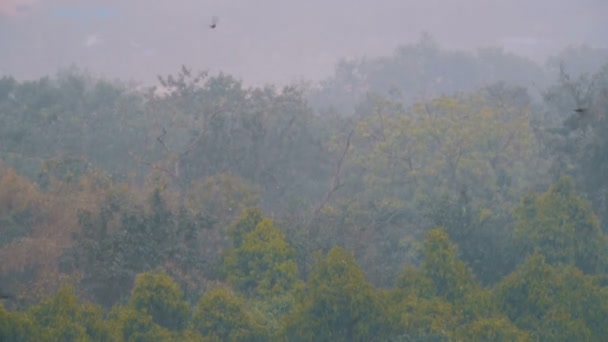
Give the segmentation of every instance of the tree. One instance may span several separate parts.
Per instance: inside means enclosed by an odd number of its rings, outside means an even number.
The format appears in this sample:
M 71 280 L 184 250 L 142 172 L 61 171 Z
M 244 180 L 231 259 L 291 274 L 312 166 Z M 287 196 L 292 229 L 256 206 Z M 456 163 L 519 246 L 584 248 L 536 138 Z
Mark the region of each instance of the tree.
M 444 229 L 436 229 L 427 233 L 424 245 L 424 261 L 422 267 L 422 271 L 424 276 L 431 280 L 436 295 L 446 300 L 451 303 L 457 303 L 463 301 L 468 294 L 479 289 L 478 285 L 470 268 L 465 265 L 457 256 L 457 246 L 452 243 L 449 238 Z
M 231 239 L 232 239 L 232 243 L 235 248 L 239 248 L 242 246 L 245 236 L 251 232 L 255 230 L 258 225 L 265 217 L 263 213 L 260 209 L 254 207 L 250 207 L 243 210 L 239 218 L 233 224 L 228 227 L 227 232 Z
M 27 314 L 19 312 L 10 312 L 5 308 L 4 304 L 0 304 L 0 341 L 6 341 L 23 342 L 35 340 L 39 340 L 40 337 L 38 328 Z
M 480 204 L 472 204 L 470 199 L 464 192 L 456 198 L 446 195 L 431 201 L 428 210 L 428 218 L 435 226 L 444 228 L 451 241 L 458 245 L 458 255 L 475 273 L 476 278 L 484 285 L 498 282 L 503 277 L 513 271 L 516 265 L 520 260 L 520 256 L 514 245 L 514 241 L 512 237 L 512 218 L 508 213 L 494 212 L 486 208 L 480 208 Z
M 607 293 L 600 286 L 597 278 L 586 275 L 572 266 L 552 266 L 546 263 L 545 259 L 540 253 L 535 253 L 519 266 L 515 272 L 507 277 L 495 287 L 494 293 L 502 311 L 520 329 L 529 331 L 534 339 L 549 340 L 589 339 L 591 340 L 602 339 L 606 332 L 605 318 L 608 308 Z
M 472 92 L 483 86 L 503 81 L 515 86 L 527 86 L 531 83 L 544 84 L 546 77 L 542 67 L 528 59 L 498 48 L 483 48 L 473 53 L 442 48 L 430 34 L 423 32 L 416 43 L 398 46 L 391 55 L 374 58 L 359 58 L 351 60 L 342 60 L 336 65 L 333 75 L 327 79 L 310 95 L 311 101 L 318 109 L 333 108 L 345 115 L 351 114 L 368 93 L 374 93 L 390 96 L 409 105 L 421 96 L 434 97 L 442 95 L 452 95 L 458 92 Z
M 516 221 L 515 226 L 515 235 L 527 255 L 536 251 L 541 253 L 549 263 L 574 265 L 587 273 L 601 273 L 606 271 L 606 259 L 605 250 L 608 241 L 599 226 L 599 222 L 592 210 L 590 203 L 579 197 L 575 191 L 572 177 L 563 177 L 542 194 L 531 194 L 522 198 L 520 205 L 515 212 Z
M 40 162 L 48 158 L 60 156 L 71 158 L 87 156 L 90 162 L 96 166 L 102 166 L 116 177 L 123 177 L 134 167 L 129 152 L 143 148 L 138 139 L 145 134 L 145 121 L 141 120 L 142 97 L 128 89 L 124 84 L 101 79 L 95 79 L 77 68 L 69 68 L 58 72 L 54 77 L 44 77 L 39 80 L 18 82 L 10 78 L 3 78 L 0 82 L 0 139 L 3 147 L 0 156 L 12 155 L 14 165 L 24 174 L 34 179 L 39 169 Z
M 462 317 L 457 308 L 452 304 L 443 299 L 427 293 L 433 292 L 431 281 L 419 275 L 411 275 L 418 280 L 423 280 L 418 284 L 401 284 L 393 290 L 389 297 L 385 299 L 390 313 L 387 318 L 391 321 L 391 327 L 390 331 L 392 336 L 396 336 L 407 337 L 406 341 L 427 338 L 434 338 L 439 341 L 449 341 L 452 333 L 461 321 Z M 428 284 L 429 288 L 423 289 L 418 287 L 424 283 Z M 407 270 L 403 275 L 412 273 L 412 270 Z
M 29 308 L 28 313 L 33 319 L 35 323 L 40 329 L 40 338 L 47 341 L 70 340 L 79 340 L 110 341 L 113 339 L 112 331 L 103 319 L 103 313 L 102 308 L 90 303 L 83 303 L 74 295 L 72 287 L 62 287 L 58 293 L 54 296 L 33 307 Z
M 506 341 L 516 341 L 520 342 L 529 341 L 533 341 L 529 333 L 521 330 L 514 325 L 506 318 L 502 317 L 503 318 L 482 318 L 464 326 L 457 330 L 456 335 L 459 340 L 463 340 Z
M 210 78 L 206 72 L 194 74 L 184 67 L 177 75 L 158 78 L 167 92 L 165 96 L 148 95 L 147 112 L 150 121 L 154 122 L 156 134 L 152 150 L 161 153 L 162 157 L 145 163 L 168 174 L 178 184 L 185 188 L 194 180 L 201 179 L 227 172 L 250 183 L 259 185 L 263 190 L 263 200 L 275 206 L 282 206 L 288 193 L 297 193 L 310 199 L 310 191 L 315 189 L 313 181 L 324 175 L 322 142 L 324 137 L 318 133 L 325 131 L 306 103 L 301 90 L 296 87 L 283 87 L 245 88 L 240 81 L 224 73 Z
M 17 173 L 15 169 L 6 166 L 4 163 L 0 162 L 0 234 L 3 237 L 0 240 L 0 247 L 8 244 L 31 233 L 32 226 L 44 219 L 42 201 L 42 195 L 36 185 Z
M 373 279 L 383 279 L 377 284 L 390 285 L 404 261 L 408 251 L 404 247 L 408 235 L 419 236 L 436 225 L 438 218 L 428 214 L 445 194 L 453 199 L 468 196 L 471 208 L 477 208 L 493 229 L 470 231 L 472 239 L 482 239 L 498 240 L 506 229 L 511 208 L 525 190 L 529 188 L 543 169 L 532 128 L 530 100 L 524 90 L 503 85 L 493 85 L 467 95 L 443 96 L 426 101 L 419 101 L 408 109 L 403 103 L 371 94 L 361 108 L 350 143 L 349 154 L 342 166 L 342 182 L 346 184 L 328 205 L 345 210 L 333 215 L 338 220 L 330 220 L 318 230 L 341 232 L 341 236 L 327 244 L 341 244 L 357 250 L 359 260 Z M 452 237 L 464 232 L 457 232 L 458 228 L 450 230 Z M 472 261 L 479 257 L 479 253 L 466 259 Z M 455 222 L 450 222 L 447 227 L 454 227 Z M 355 220 L 354 224 L 341 224 Z M 466 253 L 475 253 L 467 248 Z
M 193 328 L 199 332 L 203 337 L 212 341 L 260 341 L 267 340 L 263 328 L 259 325 L 259 321 L 247 310 L 243 299 L 234 294 L 230 289 L 224 288 L 216 288 L 205 294 L 199 301 L 194 313 L 192 322 Z
M 112 325 L 119 341 L 139 342 L 150 341 L 159 342 L 175 340 L 182 340 L 178 334 L 172 334 L 169 330 L 154 323 L 152 316 L 138 311 L 130 306 L 114 306 L 107 316 Z
M 254 230 L 245 234 L 241 244 L 235 241 L 236 247 L 228 252 L 224 262 L 224 266 L 228 275 L 228 280 L 238 289 L 248 294 L 253 294 L 261 296 L 268 296 L 279 295 L 291 290 L 297 280 L 297 266 L 295 260 L 295 251 L 286 241 L 283 232 L 276 228 L 270 219 L 264 217 L 256 226 Z M 248 216 L 256 212 L 250 214 L 246 213 L 238 227 L 243 228 L 244 224 L 249 223 L 252 218 Z
M 553 165 L 552 174 L 556 180 L 563 175 L 569 175 L 573 177 L 576 183 L 593 205 L 594 210 L 603 222 L 608 221 L 608 184 L 603 176 L 608 168 L 607 156 L 608 146 L 608 80 L 608 64 L 605 64 L 602 68 L 592 75 L 584 74 L 574 80 L 562 67 L 560 71 L 558 84 L 548 89 L 544 96 L 545 103 L 551 119 L 544 131 L 544 140 L 553 157 Z
M 341 248 L 333 247 L 324 259 L 319 255 L 307 282 L 306 288 L 296 295 L 296 303 L 292 313 L 286 316 L 283 327 L 282 337 L 287 340 L 294 341 L 365 341 L 382 339 L 386 332 L 384 326 L 386 322 L 380 300 L 371 285 L 365 281 L 364 275 L 356 264 L 352 255 Z
M 109 195 L 97 213 L 85 210 L 80 211 L 79 216 L 80 231 L 75 236 L 74 246 L 66 254 L 63 266 L 65 271 L 76 270 L 83 272 L 82 286 L 102 304 L 109 307 L 117 300 L 126 296 L 136 275 L 159 267 L 175 268 L 192 272 L 205 265 L 198 247 L 198 233 L 209 222 L 203 217 L 191 215 L 188 211 L 170 208 L 159 189 L 155 188 L 147 199 L 147 210 L 131 199 L 124 193 L 116 193 Z
M 151 316 L 154 323 L 166 329 L 173 331 L 181 331 L 185 329 L 190 316 L 190 308 L 188 304 L 184 299 L 183 295 L 177 283 L 170 277 L 164 273 L 156 272 L 148 272 L 137 275 L 135 283 L 128 305 L 134 308 L 138 313 Z

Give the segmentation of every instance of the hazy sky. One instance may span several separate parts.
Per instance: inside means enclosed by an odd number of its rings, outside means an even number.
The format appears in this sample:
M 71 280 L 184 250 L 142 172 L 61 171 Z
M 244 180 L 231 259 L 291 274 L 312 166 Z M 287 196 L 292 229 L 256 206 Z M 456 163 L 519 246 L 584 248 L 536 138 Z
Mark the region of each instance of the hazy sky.
M 182 63 L 197 69 L 229 72 L 248 83 L 271 82 L 289 82 L 300 78 L 319 79 L 330 74 L 336 61 L 342 57 L 389 55 L 398 45 L 415 42 L 423 31 L 430 32 L 442 46 L 450 48 L 471 49 L 481 46 L 501 46 L 540 60 L 568 44 L 587 44 L 597 47 L 606 47 L 608 43 L 608 0 L 271 0 L 0 0 L 0 74 L 10 74 L 20 78 L 30 78 L 56 72 L 58 68 L 74 63 L 95 73 L 125 79 L 131 78 L 147 82 L 154 81 L 157 74 L 175 73 Z M 211 31 L 208 26 L 213 15 L 219 16 L 219 26 Z

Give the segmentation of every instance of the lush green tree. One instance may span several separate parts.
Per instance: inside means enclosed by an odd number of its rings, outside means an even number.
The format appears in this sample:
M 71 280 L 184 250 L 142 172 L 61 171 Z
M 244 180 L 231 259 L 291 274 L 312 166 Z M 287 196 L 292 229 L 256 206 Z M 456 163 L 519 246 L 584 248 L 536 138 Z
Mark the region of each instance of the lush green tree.
M 133 342 L 156 341 L 154 342 L 175 341 L 179 340 L 177 334 L 172 334 L 169 330 L 154 323 L 153 317 L 148 314 L 140 312 L 130 306 L 114 306 L 108 315 L 109 320 L 115 330 L 118 341 Z
M 125 177 L 135 166 L 129 152 L 143 148 L 141 137 L 145 136 L 146 124 L 141 119 L 142 97 L 132 92 L 124 84 L 101 79 L 96 79 L 76 67 L 58 71 L 54 77 L 44 77 L 39 80 L 18 82 L 10 78 L 3 78 L 0 82 L 0 119 L 2 150 L 1 154 L 14 156 L 15 165 L 28 176 L 34 178 L 39 170 L 39 164 L 45 159 L 60 156 L 73 158 L 86 156 L 89 161 L 97 166 L 101 166 L 117 177 Z
M 156 166 L 170 174 L 177 184 L 187 187 L 192 180 L 201 179 L 230 170 L 230 174 L 262 187 L 264 201 L 280 208 L 293 193 L 308 199 L 317 195 L 318 181 L 328 175 L 327 163 L 323 163 L 324 150 L 322 145 L 327 129 L 320 124 L 318 119 L 307 105 L 301 90 L 296 87 L 283 87 L 245 88 L 241 82 L 230 76 L 222 74 L 211 78 L 206 72 L 194 74 L 184 67 L 178 74 L 158 78 L 166 91 L 165 95 L 150 95 L 147 102 L 147 116 L 155 123 L 158 134 L 151 152 L 164 154 Z
M 280 295 L 290 290 L 297 280 L 297 266 L 295 260 L 295 250 L 288 244 L 282 231 L 275 227 L 272 221 L 267 218 L 263 218 L 252 231 L 244 235 L 242 242 L 239 247 L 239 241 L 235 241 L 236 247 L 228 252 L 223 265 L 228 275 L 228 280 L 238 289 L 242 292 L 264 296 Z M 236 227 L 243 229 L 245 225 L 255 219 L 256 212 L 246 212 L 244 217 Z M 238 234 L 234 236 L 238 238 Z
M 255 230 L 258 225 L 265 217 L 263 213 L 259 208 L 252 207 L 250 208 L 245 208 L 242 212 L 239 218 L 233 224 L 228 227 L 227 232 L 231 239 L 234 247 L 238 248 L 242 247 L 245 236 L 251 232 Z
M 430 202 L 430 207 L 428 211 L 428 217 L 435 226 L 444 227 L 451 241 L 458 245 L 458 257 L 474 270 L 476 278 L 483 284 L 490 284 L 495 283 L 514 270 L 521 257 L 512 237 L 512 217 L 507 213 L 493 212 L 488 209 L 483 209 L 477 204 L 473 204 L 465 193 L 455 198 L 446 195 Z
M 268 337 L 260 323 L 259 319 L 247 310 L 244 300 L 240 297 L 236 295 L 229 289 L 220 287 L 212 290 L 205 294 L 200 300 L 194 312 L 192 320 L 193 328 L 201 334 L 206 340 L 215 341 L 266 341 Z
M 296 302 L 293 312 L 285 318 L 282 335 L 285 340 L 296 341 L 358 341 L 381 340 L 387 332 L 384 328 L 386 324 L 385 313 L 380 300 L 373 288 L 366 280 L 351 254 L 338 246 L 330 250 L 325 258 L 319 255 L 308 280 L 306 287 L 296 295 Z
M 40 340 L 45 341 L 53 341 L 64 340 L 71 341 L 75 340 L 80 341 L 113 341 L 112 331 L 103 318 L 103 313 L 102 308 L 90 303 L 84 303 L 79 300 L 73 292 L 72 288 L 68 287 L 63 287 L 56 295 L 45 300 L 41 303 L 28 309 L 28 315 L 33 318 L 34 322 L 40 328 Z
M 518 328 L 514 325 L 506 318 L 502 317 L 503 318 L 483 318 L 463 326 L 457 330 L 456 335 L 458 340 L 469 341 L 477 340 L 490 341 L 516 341 L 520 342 L 529 341 L 533 341 L 529 333 Z
M 144 208 L 135 201 L 129 198 L 128 193 L 114 193 L 109 195 L 97 213 L 83 210 L 79 213 L 80 232 L 75 235 L 75 244 L 66 254 L 63 267 L 67 272 L 74 269 L 83 272 L 82 286 L 102 304 L 110 306 L 118 299 L 126 297 L 137 273 L 148 271 L 158 267 L 176 268 L 194 272 L 205 265 L 197 244 L 198 234 L 208 223 L 205 217 L 193 216 L 187 210 L 171 209 L 159 189 L 155 189 L 148 198 L 148 209 Z
M 326 231 L 333 240 L 319 238 L 329 245 L 341 245 L 359 251 L 357 256 L 372 279 L 383 279 L 376 284 L 391 285 L 402 264 L 408 262 L 407 237 L 419 236 L 443 220 L 435 214 L 429 215 L 445 195 L 453 199 L 467 196 L 474 214 L 476 209 L 480 217 L 473 217 L 471 224 L 447 219 L 451 234 L 462 244 L 469 240 L 461 237 L 468 234 L 471 241 L 478 239 L 497 241 L 508 234 L 510 209 L 541 172 L 544 166 L 538 159 L 537 146 L 531 124 L 531 111 L 530 100 L 524 90 L 499 84 L 487 87 L 472 94 L 447 96 L 419 102 L 410 108 L 399 102 L 372 94 L 360 110 L 351 139 L 338 139 L 330 146 L 331 150 L 346 152 L 339 172 L 335 176 L 337 188 L 331 202 L 323 206 L 321 218 L 328 221 L 314 222 L 320 226 L 317 231 Z M 502 275 L 509 272 L 509 264 L 501 265 L 504 255 L 494 254 L 487 264 L 476 266 L 483 270 L 501 268 Z M 468 263 L 490 256 L 484 251 L 466 248 Z M 489 229 L 474 226 L 483 223 L 493 228 Z M 495 274 L 487 277 L 495 281 L 500 276 Z M 491 253 L 503 250 L 509 246 L 502 246 Z
M 39 340 L 39 331 L 37 326 L 32 321 L 31 317 L 30 317 L 24 313 L 18 312 L 11 312 L 5 309 L 4 304 L 0 304 L 0 341 L 8 341 L 23 342 L 35 340 Z
M 574 188 L 573 180 L 568 177 L 563 177 L 544 193 L 540 194 L 531 194 L 523 198 L 515 213 L 516 221 L 515 231 L 516 237 L 526 253 L 539 252 L 544 256 L 549 263 L 574 265 L 587 273 L 596 273 L 605 272 L 607 261 L 605 251 L 608 241 L 600 228 L 598 220 L 594 214 L 590 203 L 579 197 Z
M 33 226 L 46 218 L 43 209 L 43 197 L 36 185 L 23 176 L 18 174 L 14 168 L 9 167 L 0 161 L 0 236 L 0 247 L 10 243 L 22 237 L 29 235 L 33 229 Z
M 424 245 L 424 261 L 422 267 L 422 271 L 424 276 L 431 280 L 436 295 L 448 301 L 453 303 L 461 301 L 470 293 L 479 289 L 479 287 L 471 270 L 464 262 L 458 259 L 457 252 L 457 246 L 449 240 L 449 238 L 444 229 L 436 229 L 427 233 Z
M 463 262 L 457 258 L 456 245 L 451 242 L 443 229 L 435 229 L 427 234 L 424 244 L 424 259 L 422 267 L 406 266 L 399 276 L 396 287 L 388 293 L 385 299 L 389 308 L 393 331 L 396 336 L 422 337 L 431 335 L 447 339 L 456 337 L 457 329 L 465 325 L 472 324 L 480 319 L 499 319 L 498 311 L 490 292 L 477 285 L 471 272 Z
M 441 341 L 447 341 L 461 320 L 461 316 L 455 306 L 441 298 L 435 297 L 427 299 L 410 295 L 402 300 L 393 304 L 396 308 L 393 311 L 393 319 L 397 319 L 392 328 L 393 336 L 406 336 L 413 340 L 420 339 L 427 337 L 434 337 Z
M 170 277 L 164 273 L 154 272 L 148 272 L 137 275 L 135 283 L 128 305 L 132 307 L 138 312 L 149 315 L 153 318 L 153 322 L 164 328 L 174 331 L 180 331 L 184 330 L 188 322 L 190 315 L 190 308 L 188 304 L 185 300 L 178 284 Z
M 605 319 L 608 308 L 608 298 L 605 290 L 601 288 L 597 278 L 585 275 L 579 270 L 571 266 L 551 266 L 547 264 L 544 257 L 537 253 L 531 256 L 512 274 L 506 277 L 495 289 L 496 301 L 507 316 L 516 326 L 531 333 L 532 337 L 544 340 L 569 340 L 573 339 L 594 340 L 601 340 L 606 333 Z

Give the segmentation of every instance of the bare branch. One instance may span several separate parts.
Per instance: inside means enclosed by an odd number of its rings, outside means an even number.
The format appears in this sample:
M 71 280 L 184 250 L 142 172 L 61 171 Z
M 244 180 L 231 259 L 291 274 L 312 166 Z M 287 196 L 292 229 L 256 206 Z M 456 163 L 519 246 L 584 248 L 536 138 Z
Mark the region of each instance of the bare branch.
M 331 198 L 334 193 L 344 186 L 340 179 L 341 173 L 341 169 L 346 155 L 350 148 L 351 141 L 352 135 L 355 133 L 353 128 L 348 135 L 346 143 L 334 170 L 330 189 L 327 193 L 319 206 L 315 210 L 311 218 L 311 222 L 317 217 L 319 213 Z
M 216 110 L 209 118 L 204 124 L 202 129 L 198 136 L 192 141 L 184 151 L 179 154 L 179 156 L 178 160 L 181 160 L 184 156 L 188 155 L 191 151 L 200 141 L 206 135 L 209 125 L 209 123 L 215 119 L 219 114 L 220 110 Z
M 162 134 L 161 135 L 157 137 L 157 141 L 162 145 L 167 152 L 171 152 L 170 151 L 166 145 L 163 139 L 167 132 L 165 128 L 163 126 L 162 130 Z

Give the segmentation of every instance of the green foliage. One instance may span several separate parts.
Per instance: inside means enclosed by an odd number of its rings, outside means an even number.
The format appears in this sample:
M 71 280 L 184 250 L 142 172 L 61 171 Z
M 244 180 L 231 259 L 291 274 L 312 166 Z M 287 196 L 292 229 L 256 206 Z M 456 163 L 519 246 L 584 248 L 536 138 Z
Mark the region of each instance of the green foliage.
M 478 290 L 479 287 L 475 280 L 473 273 L 457 256 L 457 246 L 450 241 L 448 236 L 443 228 L 438 228 L 427 233 L 424 245 L 424 261 L 422 267 L 424 276 L 431 280 L 436 295 L 452 303 L 462 301 L 470 292 Z
M 317 182 L 329 172 L 327 164 L 322 162 L 326 152 L 320 148 L 325 137 L 319 134 L 326 130 L 308 107 L 300 89 L 291 86 L 280 89 L 270 87 L 247 89 L 236 78 L 223 74 L 210 78 L 207 73 L 194 74 L 183 68 L 178 74 L 159 79 L 168 92 L 167 96 L 150 96 L 146 107 L 149 118 L 167 131 L 162 144 L 155 144 L 155 151 L 165 151 L 162 160 L 172 160 L 169 169 L 179 168 L 179 175 L 174 173 L 179 184 L 188 186 L 192 180 L 203 179 L 230 170 L 231 174 L 253 184 L 259 185 L 263 190 L 263 201 L 277 207 L 282 207 L 288 198 L 296 194 L 309 200 L 317 197 L 319 187 Z
M 381 302 L 371 285 L 367 283 L 362 273 L 351 254 L 336 246 L 330 250 L 325 259 L 319 255 L 310 275 L 306 288 L 296 295 L 297 300 L 293 312 L 286 317 L 282 334 L 284 339 L 291 341 L 365 341 L 381 339 L 386 332 L 383 328 L 386 323 Z
M 116 176 L 124 177 L 134 166 L 129 151 L 143 148 L 141 138 L 146 134 L 146 123 L 141 120 L 141 111 L 142 97 L 128 91 L 127 86 L 106 80 L 96 80 L 86 73 L 76 68 L 59 71 L 53 78 L 46 77 L 39 80 L 18 82 L 11 78 L 3 77 L 0 81 L 0 142 L 2 146 L 1 154 L 10 153 L 16 156 L 15 163 L 20 166 L 19 170 L 32 178 L 36 177 L 38 167 L 42 160 L 59 156 L 70 157 L 80 157 L 86 155 L 94 165 L 103 167 Z
M 231 225 L 228 229 L 228 234 L 232 240 L 234 247 L 239 248 L 242 246 L 244 238 L 246 235 L 253 231 L 264 218 L 264 215 L 260 209 L 256 208 L 246 208 L 241 214 L 237 221 Z
M 112 322 L 118 336 L 118 341 L 133 342 L 153 341 L 157 342 L 172 341 L 177 341 L 168 329 L 166 329 L 154 323 L 153 317 L 128 306 L 123 307 L 114 307 L 108 316 Z
M 410 266 L 405 267 L 400 275 L 396 287 L 390 292 L 385 300 L 389 308 L 394 334 L 400 336 L 418 337 L 430 335 L 447 339 L 453 337 L 459 327 L 469 324 L 479 319 L 491 318 L 496 316 L 498 312 L 490 292 L 478 286 L 475 282 L 472 274 L 465 264 L 456 258 L 456 246 L 450 242 L 444 230 L 436 229 L 427 234 L 424 244 L 424 252 L 425 258 L 421 269 Z M 398 321 L 394 321 L 396 317 L 400 317 Z
M 31 232 L 34 225 L 44 221 L 46 218 L 42 209 L 42 197 L 37 187 L 30 181 L 26 178 L 18 174 L 15 169 L 7 166 L 0 161 L 0 247 L 4 246 L 20 238 L 28 236 Z
M 224 262 L 229 281 L 239 290 L 249 294 L 264 296 L 280 295 L 291 289 L 297 279 L 297 266 L 295 262 L 295 251 L 285 240 L 284 233 L 274 226 L 273 222 L 267 218 L 263 218 L 256 226 L 254 230 L 245 234 L 242 241 L 242 245 L 231 250 L 226 257 Z M 247 229 L 246 224 L 256 220 L 257 216 L 251 217 L 255 212 L 246 213 L 241 222 L 237 224 L 236 229 Z M 234 245 L 239 245 L 237 240 Z
M 521 330 L 515 326 L 506 318 L 502 317 L 503 318 L 484 318 L 477 320 L 458 329 L 456 334 L 457 340 L 468 341 L 478 340 L 489 341 L 516 341 L 521 342 L 528 341 L 532 341 L 530 334 Z M 548 339 L 552 341 L 556 339 Z
M 515 272 L 504 279 L 496 288 L 495 292 L 497 297 L 496 301 L 501 306 L 501 310 L 520 328 L 531 332 L 533 336 L 545 339 L 565 338 L 567 340 L 571 337 L 583 338 L 587 336 L 593 340 L 600 339 L 606 334 L 605 318 L 608 312 L 608 296 L 604 289 L 599 286 L 597 279 L 585 275 L 579 270 L 571 266 L 561 267 L 548 265 L 542 255 L 536 253 L 529 257 Z
M 557 178 L 565 174 L 573 176 L 578 188 L 582 190 L 593 205 L 594 210 L 603 222 L 608 222 L 608 183 L 605 176 L 608 164 L 608 65 L 604 59 L 603 65 L 597 72 L 580 74 L 577 78 L 571 77 L 564 68 L 560 68 L 559 81 L 556 85 L 550 87 L 544 95 L 545 104 L 548 111 L 543 137 L 545 144 L 552 155 L 553 162 L 552 175 Z M 583 112 L 575 112 L 574 109 L 583 109 Z M 572 62 L 568 70 L 572 69 Z M 585 50 L 581 48 L 578 52 Z
M 531 121 L 532 109 L 531 100 L 524 90 L 499 84 L 483 88 L 473 93 L 442 96 L 425 101 L 420 101 L 409 107 L 402 102 L 375 94 L 369 95 L 359 108 L 357 118 L 346 122 L 354 131 L 341 171 L 342 183 L 346 184 L 334 198 L 333 209 L 339 209 L 322 228 L 329 236 L 320 238 L 329 246 L 338 245 L 359 250 L 366 260 L 361 264 L 377 285 L 390 286 L 403 263 L 414 261 L 406 258 L 408 252 L 401 242 L 409 235 L 418 235 L 440 223 L 448 228 L 450 235 L 463 245 L 464 260 L 484 277 L 484 283 L 494 282 L 513 269 L 516 259 L 509 255 L 509 243 L 485 246 L 487 241 L 497 241 L 510 235 L 508 229 L 511 207 L 543 171 L 544 165 L 539 159 L 538 150 Z M 454 211 L 462 209 L 462 203 L 441 204 L 441 197 L 457 198 L 464 193 L 469 197 L 468 209 L 472 212 L 463 215 Z M 344 140 L 339 129 L 329 147 L 336 155 L 344 150 Z M 484 249 L 478 244 L 478 240 L 484 241 Z
M 200 181 L 194 181 L 187 195 L 185 204 L 191 211 L 212 219 L 214 224 L 213 227 L 224 229 L 240 213 L 247 208 L 253 206 L 258 205 L 260 201 L 260 195 L 258 189 L 247 184 L 243 179 L 224 173 L 206 178 Z
M 457 200 L 445 195 L 431 202 L 428 217 L 436 227 L 444 227 L 451 240 L 458 245 L 459 256 L 475 273 L 476 278 L 483 284 L 490 284 L 495 283 L 512 271 L 521 258 L 514 245 L 512 233 L 511 215 L 491 211 L 478 205 L 473 204 L 466 194 L 462 194 Z
M 291 312 L 296 302 L 296 295 L 298 291 L 303 285 L 303 283 L 299 282 L 292 291 L 282 294 L 274 294 L 269 297 L 249 297 L 247 301 L 247 306 L 252 314 L 257 316 L 264 328 L 270 336 L 278 336 L 281 331 L 283 318 Z
M 247 310 L 243 299 L 235 295 L 231 290 L 224 288 L 216 288 L 207 293 L 200 299 L 194 313 L 192 321 L 194 329 L 200 333 L 204 338 L 213 341 L 263 341 L 267 339 L 264 332 L 257 319 Z
M 182 293 L 177 283 L 170 277 L 164 273 L 152 272 L 146 272 L 138 275 L 135 280 L 135 285 L 129 301 L 129 306 L 133 307 L 138 313 L 150 315 L 154 323 L 164 328 L 174 331 L 180 331 L 185 329 L 190 315 L 190 307 L 185 301 Z
M 24 342 L 38 340 L 39 336 L 37 336 L 39 331 L 32 321 L 31 318 L 24 314 L 19 312 L 11 312 L 7 311 L 3 304 L 0 304 L 0 341 L 5 341 Z
M 544 70 L 534 63 L 497 49 L 480 49 L 476 54 L 441 49 L 427 34 L 416 44 L 400 47 L 393 56 L 338 63 L 334 79 L 326 80 L 312 97 L 317 106 L 337 105 L 341 110 L 314 113 L 302 87 L 245 87 L 243 82 L 226 74 L 193 73 L 184 66 L 177 74 L 158 78 L 163 89 L 136 90 L 120 83 L 96 79 L 77 69 L 62 70 L 56 76 L 21 82 L 9 76 L 0 79 L 0 207 L 0 286 L 19 290 L 0 307 L 0 340 L 16 341 L 336 341 L 460 341 L 603 340 L 608 336 L 607 239 L 603 232 L 608 216 L 608 64 L 595 73 L 607 52 L 575 47 L 558 55 L 579 78 L 571 78 L 562 67 L 559 81 L 545 92 L 542 104 L 522 86 L 533 80 L 538 86 L 546 81 Z M 215 288 L 221 275 L 235 289 Z M 97 304 L 79 300 L 75 293 L 82 293 Z M 311 262 L 314 251 L 330 251 Z M 431 98 L 419 99 L 420 89 Z M 106 319 L 99 304 L 109 310 Z
M 402 301 L 398 303 L 398 308 L 399 326 L 396 330 L 401 332 L 400 335 L 404 333 L 408 336 L 419 336 L 419 337 L 431 335 L 441 337 L 446 340 L 457 326 L 461 318 L 456 307 L 452 304 L 440 298 L 424 299 L 413 296 L 409 296 Z
M 40 338 L 44 341 L 113 341 L 112 333 L 109 327 L 103 318 L 102 308 L 90 303 L 82 303 L 74 294 L 70 287 L 62 287 L 56 295 L 29 309 L 28 313 L 33 319 L 40 330 Z
M 411 295 L 422 298 L 429 299 L 435 296 L 435 292 L 432 280 L 425 276 L 420 269 L 407 264 L 400 274 L 396 285 L 395 290 L 398 295 L 397 301 L 402 300 Z
M 182 269 L 193 270 L 204 265 L 197 247 L 198 231 L 208 223 L 206 219 L 190 215 L 186 210 L 181 210 L 176 213 L 169 208 L 160 191 L 156 188 L 148 199 L 150 210 L 145 210 L 129 199 L 125 193 L 110 194 L 97 214 L 85 210 L 79 212 L 80 233 L 75 234 L 75 245 L 65 254 L 64 265 L 66 269 L 74 268 L 84 273 L 82 281 L 84 287 L 100 302 L 110 307 L 116 300 L 126 296 L 136 274 L 167 265 L 174 265 Z
M 568 177 L 563 177 L 546 192 L 542 194 L 534 194 L 524 197 L 515 213 L 516 220 L 515 234 L 526 253 L 537 252 L 541 253 L 549 263 L 574 265 L 587 273 L 606 272 L 606 256 L 605 252 L 608 240 L 599 227 L 599 223 L 589 203 L 576 194 L 572 179 Z
M 377 96 L 369 98 L 363 116 L 357 124 L 358 138 L 353 141 L 353 161 L 366 169 L 364 181 L 370 192 L 379 192 L 384 198 L 415 199 L 420 200 L 438 193 L 458 194 L 465 189 L 475 198 L 495 201 L 499 203 L 516 198 L 527 185 L 534 173 L 540 171 L 529 168 L 526 163 L 535 163 L 536 148 L 530 118 L 530 109 L 526 102 L 512 99 L 508 102 L 501 98 L 510 96 L 509 90 L 496 87 L 481 90 L 466 96 L 444 96 L 425 102 L 419 102 L 410 108 L 405 108 L 403 104 Z

